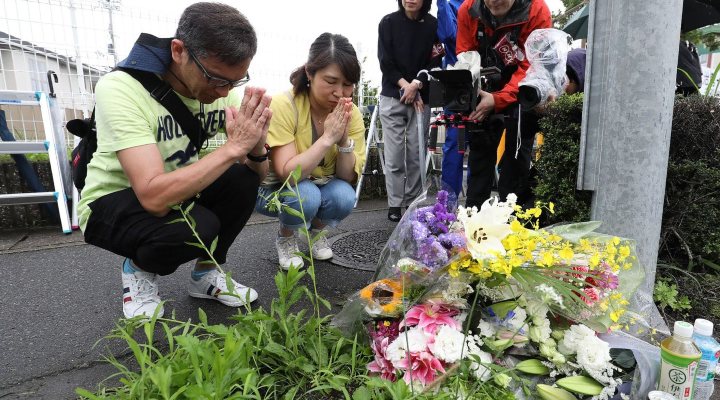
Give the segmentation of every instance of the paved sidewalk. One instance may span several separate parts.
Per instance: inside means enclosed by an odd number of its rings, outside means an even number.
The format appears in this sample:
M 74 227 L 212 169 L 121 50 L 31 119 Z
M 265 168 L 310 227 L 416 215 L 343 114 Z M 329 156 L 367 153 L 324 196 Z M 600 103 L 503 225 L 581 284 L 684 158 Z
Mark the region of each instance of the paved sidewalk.
M 36 231 L 0 232 L 0 272 L 3 277 L 0 293 L 0 399 L 75 399 L 74 390 L 79 386 L 92 390 L 100 382 L 114 372 L 113 368 L 100 360 L 110 352 L 118 357 L 126 357 L 128 352 L 121 342 L 102 340 L 111 330 L 122 315 L 121 306 L 120 257 L 84 243 L 79 232 L 64 236 L 58 228 Z M 256 289 L 260 296 L 254 306 L 268 308 L 276 293 L 273 277 L 278 270 L 276 253 L 273 244 L 277 229 L 275 220 L 255 214 L 231 248 L 226 269 L 232 271 L 235 279 Z M 174 311 L 177 319 L 196 319 L 198 307 L 205 309 L 211 323 L 231 322 L 228 318 L 238 311 L 212 301 L 190 298 L 185 290 L 190 268 L 189 264 L 180 267 L 176 273 L 160 279 L 160 296 L 167 301 L 166 316 Z M 373 272 L 343 267 L 327 262 L 317 262 L 318 287 L 322 295 L 337 307 L 347 296 L 367 283 Z M 355 212 L 337 229 L 331 232 L 330 236 L 365 230 L 391 231 L 395 225 L 386 219 L 387 208 L 385 200 L 362 201 Z

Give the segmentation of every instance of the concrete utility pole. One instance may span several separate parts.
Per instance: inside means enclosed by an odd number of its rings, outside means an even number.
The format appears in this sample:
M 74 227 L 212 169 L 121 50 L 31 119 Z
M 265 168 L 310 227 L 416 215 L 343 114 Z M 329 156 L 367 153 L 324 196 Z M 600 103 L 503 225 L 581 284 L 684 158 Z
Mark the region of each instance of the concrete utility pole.
M 654 284 L 666 179 L 674 98 L 674 92 L 682 9 L 682 1 L 652 0 L 643 2 L 622 0 L 592 0 L 590 4 L 588 60 L 586 74 L 586 97 L 584 105 L 578 189 L 594 191 L 591 213 L 593 219 L 604 221 L 600 231 L 636 240 L 639 260 L 646 269 L 645 287 L 651 294 Z M 640 299 L 641 304 L 652 305 L 651 299 Z

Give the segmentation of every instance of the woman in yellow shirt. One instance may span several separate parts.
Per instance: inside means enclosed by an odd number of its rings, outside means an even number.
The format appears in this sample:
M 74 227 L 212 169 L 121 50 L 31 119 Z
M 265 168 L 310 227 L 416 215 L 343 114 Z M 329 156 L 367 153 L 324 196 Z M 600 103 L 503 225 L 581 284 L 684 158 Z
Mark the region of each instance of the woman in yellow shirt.
M 331 226 L 335 226 L 351 213 L 355 202 L 355 192 L 352 186 L 362 172 L 365 160 L 365 129 L 361 113 L 351 100 L 354 85 L 360 80 L 360 65 L 353 47 L 344 36 L 324 32 L 311 45 L 307 62 L 291 74 L 290 81 L 293 87 L 290 91 L 274 96 L 270 106 L 273 115 L 268 132 L 267 142 L 270 147 L 270 172 L 261 186 L 255 210 L 265 215 L 280 217 L 280 227 L 276 243 L 280 266 L 286 270 L 292 265 L 303 267 L 303 259 L 296 255 L 298 248 L 296 232 L 303 224 L 302 219 L 283 212 L 273 212 L 267 209 L 267 199 L 299 165 L 302 171 L 301 178 L 297 185 L 305 217 L 313 236 Z M 334 256 L 325 238 L 326 232 L 311 246 L 314 259 L 325 260 Z M 291 196 L 281 196 L 280 201 L 300 212 L 298 198 Z

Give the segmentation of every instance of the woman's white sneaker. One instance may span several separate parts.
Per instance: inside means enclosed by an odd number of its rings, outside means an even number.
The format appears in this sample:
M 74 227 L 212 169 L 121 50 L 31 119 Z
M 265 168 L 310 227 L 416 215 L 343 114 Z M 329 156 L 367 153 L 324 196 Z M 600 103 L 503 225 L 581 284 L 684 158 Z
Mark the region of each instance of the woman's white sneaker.
M 303 259 L 297 254 L 299 253 L 297 237 L 295 235 L 288 237 L 282 237 L 280 236 L 276 238 L 276 247 L 280 267 L 285 270 L 289 270 L 292 265 L 298 268 L 302 268 L 304 265 Z
M 316 239 L 312 246 L 312 254 L 314 259 L 319 260 L 328 260 L 333 257 L 333 253 L 331 248 L 327 240 L 327 231 L 323 230 L 311 230 L 311 236 Z

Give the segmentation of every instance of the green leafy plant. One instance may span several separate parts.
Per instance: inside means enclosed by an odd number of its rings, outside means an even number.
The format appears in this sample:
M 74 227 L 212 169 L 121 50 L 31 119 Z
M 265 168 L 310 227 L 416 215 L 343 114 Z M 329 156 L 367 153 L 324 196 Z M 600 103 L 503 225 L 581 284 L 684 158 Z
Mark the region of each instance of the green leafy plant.
M 689 298 L 685 295 L 679 295 L 678 289 L 676 284 L 671 284 L 664 280 L 658 280 L 655 285 L 653 296 L 653 299 L 663 312 L 668 307 L 674 311 L 683 311 L 692 309 Z

